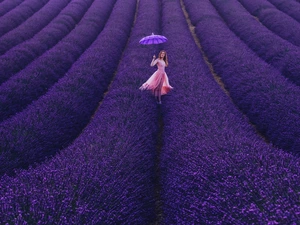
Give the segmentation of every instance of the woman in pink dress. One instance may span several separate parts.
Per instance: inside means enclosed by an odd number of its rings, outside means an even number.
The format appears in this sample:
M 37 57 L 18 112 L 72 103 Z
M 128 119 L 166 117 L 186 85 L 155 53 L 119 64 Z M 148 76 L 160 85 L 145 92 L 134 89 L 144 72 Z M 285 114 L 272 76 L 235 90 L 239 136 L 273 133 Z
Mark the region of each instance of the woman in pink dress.
M 158 69 L 151 75 L 151 77 L 138 89 L 143 90 L 151 90 L 155 97 L 156 97 L 158 105 L 159 104 L 161 104 L 161 95 L 164 95 L 168 93 L 173 88 L 169 83 L 169 82 L 165 69 L 168 65 L 167 54 L 165 50 L 161 50 L 159 54 L 157 60 L 155 55 L 154 55 L 151 63 L 150 66 L 155 66 L 156 64 Z

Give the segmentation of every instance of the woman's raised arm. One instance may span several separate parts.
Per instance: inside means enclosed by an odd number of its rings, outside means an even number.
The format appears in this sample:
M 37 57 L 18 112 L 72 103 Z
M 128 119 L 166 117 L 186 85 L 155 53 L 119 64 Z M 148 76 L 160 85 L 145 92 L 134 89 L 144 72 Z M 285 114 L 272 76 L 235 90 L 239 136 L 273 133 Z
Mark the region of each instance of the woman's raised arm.
M 150 66 L 155 66 L 156 64 L 158 59 L 154 59 L 157 57 L 154 55 L 153 54 L 153 58 L 151 62 Z

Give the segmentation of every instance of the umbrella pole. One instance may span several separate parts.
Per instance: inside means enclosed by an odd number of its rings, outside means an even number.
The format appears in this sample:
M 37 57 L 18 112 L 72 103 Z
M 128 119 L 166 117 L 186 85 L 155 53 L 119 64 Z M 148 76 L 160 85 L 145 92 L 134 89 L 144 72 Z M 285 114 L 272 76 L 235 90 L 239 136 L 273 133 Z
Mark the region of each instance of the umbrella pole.
M 154 53 L 156 53 L 156 49 L 152 50 L 152 53 L 151 57 L 153 57 L 153 55 L 157 55 Z

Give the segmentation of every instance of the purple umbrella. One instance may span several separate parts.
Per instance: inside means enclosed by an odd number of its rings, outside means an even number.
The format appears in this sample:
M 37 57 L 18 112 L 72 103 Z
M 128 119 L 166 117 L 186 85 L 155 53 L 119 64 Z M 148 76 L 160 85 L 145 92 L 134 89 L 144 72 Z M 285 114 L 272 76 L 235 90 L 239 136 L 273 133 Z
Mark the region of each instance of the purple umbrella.
M 152 32 L 152 35 L 147 36 L 143 38 L 139 41 L 139 43 L 145 45 L 158 44 L 166 42 L 168 40 L 165 36 L 159 35 L 154 35 Z

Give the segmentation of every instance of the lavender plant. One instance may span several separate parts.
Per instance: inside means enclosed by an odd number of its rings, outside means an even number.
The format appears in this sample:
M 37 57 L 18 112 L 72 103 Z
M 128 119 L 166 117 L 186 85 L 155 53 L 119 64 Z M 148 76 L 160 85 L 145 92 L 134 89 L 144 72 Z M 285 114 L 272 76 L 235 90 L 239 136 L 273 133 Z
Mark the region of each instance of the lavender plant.
M 236 35 L 240 37 L 247 45 L 263 59 L 267 62 L 271 64 L 275 67 L 286 77 L 299 86 L 300 86 L 300 80 L 298 79 L 300 72 L 300 49 L 288 42 L 279 37 L 269 30 L 263 26 L 247 12 L 239 2 L 230 0 L 223 4 L 218 0 L 212 0 L 211 2 L 226 22 L 229 28 L 234 31 Z
M 4 55 L 0 56 L 0 84 L 1 84 L 13 75 L 23 69 L 32 61 L 55 45 L 69 33 L 71 32 L 81 19 L 91 5 L 93 1 L 91 0 L 84 1 L 80 0 L 74 0 L 64 9 L 62 11 L 53 21 L 37 34 L 33 38 L 23 42 L 11 49 L 12 50 L 7 51 L 10 47 L 7 45 L 0 46 L 0 52 L 8 51 Z
M 13 29 L 19 25 L 31 16 L 37 11 L 45 5 L 49 0 L 28 0 L 23 2 L 15 8 L 0 18 L 0 37 L 9 31 Z
M 1 47 L 0 54 L 2 54 L 9 49 L 14 46 L 26 40 L 32 38 L 36 34 L 50 22 L 53 18 L 57 16 L 60 12 L 71 0 L 53 0 L 55 1 L 50 1 L 42 8 L 32 16 L 15 29 L 7 33 L 0 38 L 0 45 Z
M 35 60 L 28 66 L 0 86 L 0 97 L 1 95 L 0 106 L 1 110 L 0 117 L 1 122 L 17 112 L 22 110 L 29 104 L 47 92 L 50 87 L 69 70 L 72 65 L 97 37 L 103 28 L 108 18 L 114 3 L 115 2 L 110 0 L 108 4 L 100 0 L 96 0 L 92 5 L 81 21 L 71 33 L 62 40 L 53 48 Z
M 19 0 L 11 1 L 7 0 L 5 1 L 0 1 L 1 5 L 0 3 L 0 16 L 2 16 L 17 6 L 23 2 L 23 0 Z
M 293 224 L 299 220 L 299 206 L 297 197 L 299 193 L 299 162 L 299 158 L 267 144 L 255 131 L 244 116 L 238 110 L 213 79 L 209 70 L 195 44 L 189 32 L 179 1 L 164 1 L 162 14 L 163 28 L 163 33 L 169 40 L 164 46 L 169 55 L 170 66 L 168 72 L 170 79 L 176 86 L 172 95 L 163 103 L 163 119 L 164 123 L 163 138 L 163 147 L 161 153 L 161 176 L 163 208 L 164 215 L 162 224 L 269 224 Z M 209 9 L 209 3 L 202 1 L 199 5 L 194 1 L 185 1 L 187 7 L 201 7 L 202 16 L 198 22 L 210 35 L 213 40 L 214 33 L 206 27 L 204 21 L 208 21 L 213 29 L 219 28 L 217 22 L 222 21 L 207 13 L 205 9 Z M 200 43 L 203 48 L 207 42 L 200 38 Z M 227 39 L 223 39 L 224 44 L 228 44 Z M 218 51 L 224 51 L 223 47 Z M 217 43 L 215 48 L 219 49 Z M 212 64 L 214 69 L 216 64 Z
M 33 169 L 19 171 L 15 178 L 2 177 L 0 184 L 0 216 L 6 223 L 34 223 L 47 224 L 51 223 L 78 224 L 150 224 L 155 222 L 154 166 L 157 130 L 157 111 L 152 96 L 139 92 L 138 87 L 153 69 L 149 67 L 149 60 L 155 47 L 142 47 L 137 44 L 140 39 L 151 30 L 156 33 L 159 29 L 159 1 L 147 0 L 139 0 L 138 12 L 131 36 L 115 77 L 104 99 L 95 114 L 93 119 L 71 146 L 63 150 L 52 159 Z M 118 1 L 113 15 L 124 21 L 127 10 L 136 1 Z M 117 23 L 107 27 L 111 32 L 123 23 Z M 112 35 L 110 42 L 116 36 Z M 107 46 L 105 42 L 102 46 Z M 110 56 L 109 52 L 106 56 Z
M 61 149 L 67 147 L 80 133 L 87 124 L 107 88 L 113 74 L 126 44 L 134 16 L 135 2 L 127 3 L 123 2 L 123 4 L 119 3 L 118 7 L 113 9 L 112 15 L 106 24 L 104 29 L 89 49 L 84 53 L 63 78 L 58 81 L 49 91 L 38 100 L 32 104 L 23 111 L 0 124 L 1 147 L 0 164 L 0 173 L 12 173 L 12 169 L 22 167 L 27 167 L 35 162 L 43 161 L 46 157 L 54 154 Z M 105 7 L 102 1 L 95 1 L 91 9 L 96 11 L 95 15 L 99 16 L 102 8 L 109 9 L 109 6 L 114 4 L 110 1 L 106 2 L 107 6 Z
M 284 13 L 280 11 L 273 5 L 266 0 L 252 0 L 254 1 L 239 0 L 249 12 L 258 18 L 261 23 L 265 25 L 269 29 L 281 37 L 289 41 L 295 45 L 300 46 L 300 24 L 295 20 Z
M 285 78 L 281 76 L 279 72 L 256 56 L 243 42 L 233 34 L 219 16 L 214 8 L 209 1 L 204 0 L 200 2 L 187 4 L 187 8 L 190 13 L 195 13 L 189 8 L 196 8 L 201 6 L 202 10 L 197 13 L 198 20 L 195 31 L 209 60 L 214 66 L 216 72 L 220 75 L 234 102 L 239 108 L 268 140 L 277 146 L 287 151 L 299 154 L 300 144 L 299 116 L 300 108 L 300 89 Z
M 287 14 L 291 17 L 300 22 L 300 6 L 296 1 L 292 1 L 276 0 L 267 0 L 271 3 L 281 11 Z

